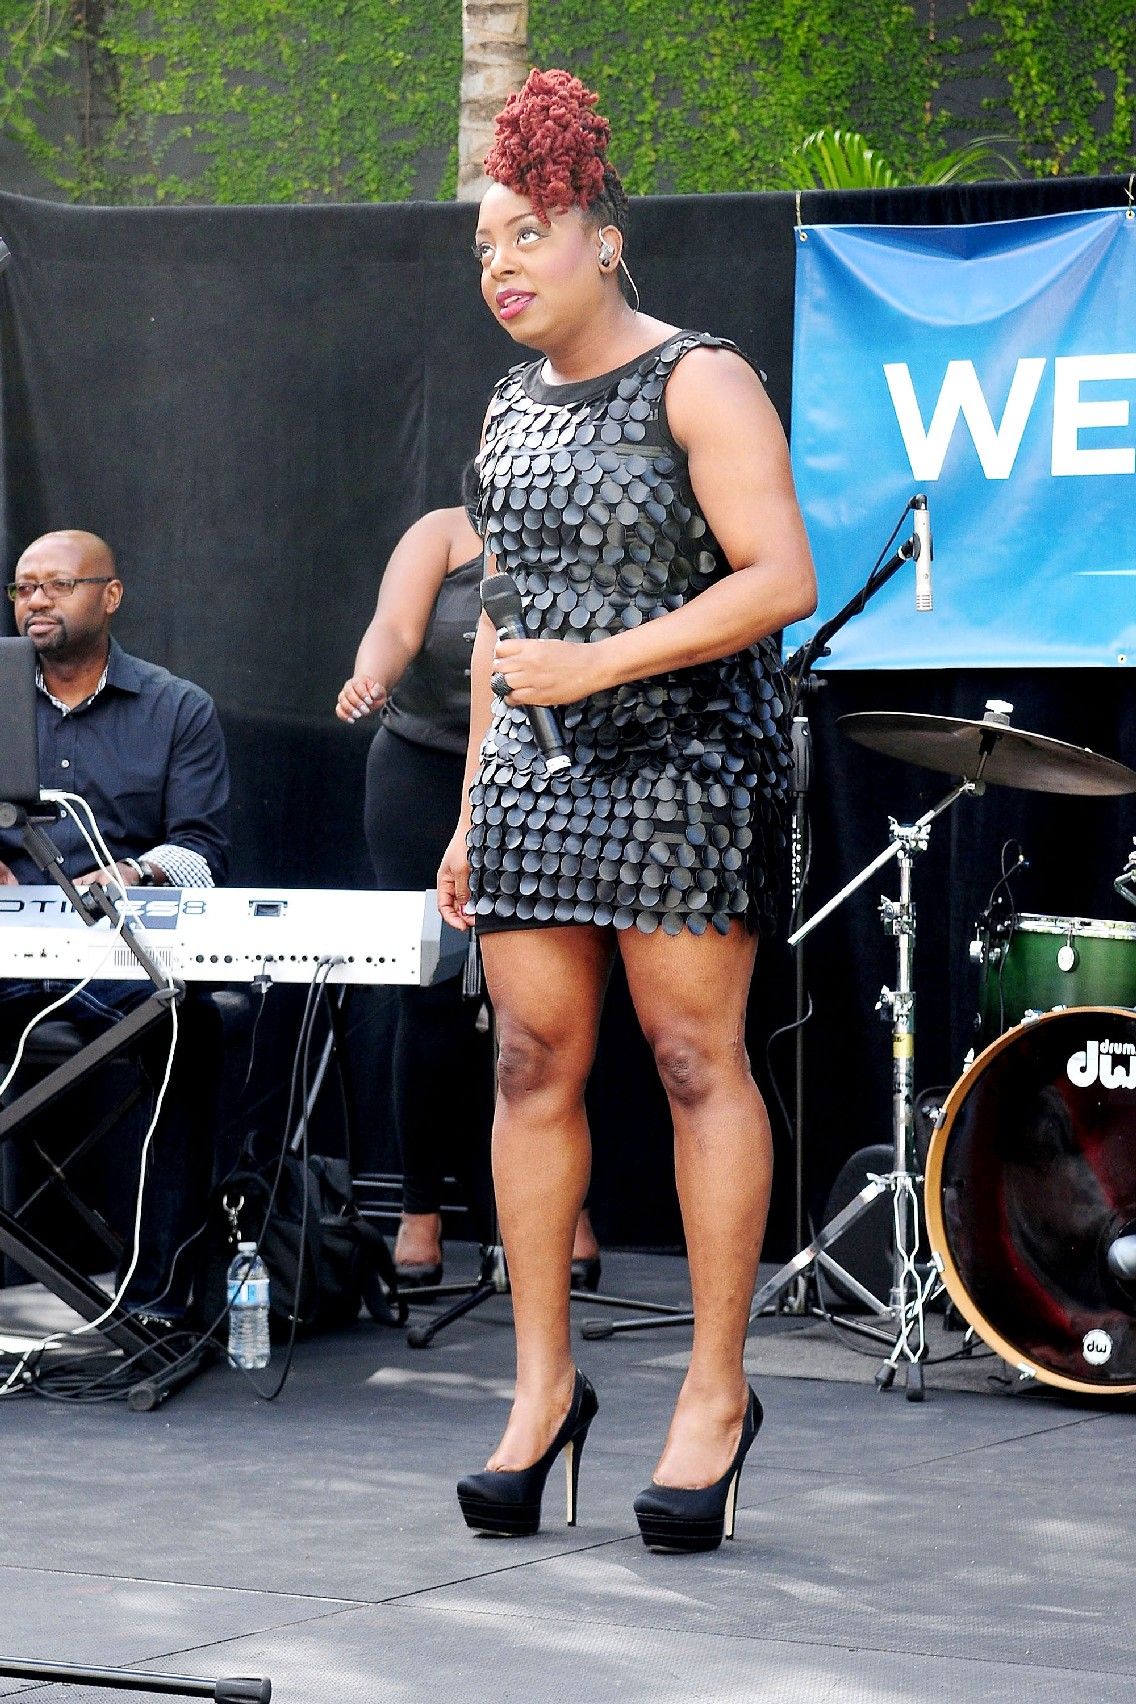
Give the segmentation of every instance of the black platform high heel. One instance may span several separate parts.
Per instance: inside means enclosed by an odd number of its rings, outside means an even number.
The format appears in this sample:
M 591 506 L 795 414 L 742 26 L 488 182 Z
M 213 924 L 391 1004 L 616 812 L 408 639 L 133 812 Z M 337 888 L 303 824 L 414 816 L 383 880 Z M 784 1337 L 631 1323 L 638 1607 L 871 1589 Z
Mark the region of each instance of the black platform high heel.
M 706 1488 L 688 1489 L 658 1485 L 653 1481 L 633 1502 L 644 1544 L 651 1550 L 688 1553 L 711 1550 L 719 1546 L 724 1536 L 733 1540 L 738 1486 L 743 1463 L 763 1420 L 762 1404 L 751 1389 L 737 1449 L 729 1467 L 718 1481 Z
M 567 1414 L 545 1453 L 529 1467 L 516 1470 L 488 1470 L 463 1478 L 457 1485 L 457 1496 L 467 1525 L 477 1532 L 522 1537 L 539 1531 L 543 1488 L 555 1459 L 563 1450 L 566 1469 L 567 1525 L 575 1526 L 580 1458 L 590 1426 L 599 1408 L 596 1394 L 588 1379 L 577 1369 L 572 1400 Z

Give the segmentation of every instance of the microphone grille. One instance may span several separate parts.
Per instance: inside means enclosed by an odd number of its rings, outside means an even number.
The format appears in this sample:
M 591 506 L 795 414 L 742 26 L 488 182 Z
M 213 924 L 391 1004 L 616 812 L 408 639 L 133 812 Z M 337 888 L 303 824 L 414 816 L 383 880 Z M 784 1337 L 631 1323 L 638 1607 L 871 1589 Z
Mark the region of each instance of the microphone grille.
M 498 573 L 482 579 L 480 590 L 482 606 L 495 626 L 499 628 L 512 620 L 521 620 L 523 611 L 521 596 L 514 580 L 508 573 Z

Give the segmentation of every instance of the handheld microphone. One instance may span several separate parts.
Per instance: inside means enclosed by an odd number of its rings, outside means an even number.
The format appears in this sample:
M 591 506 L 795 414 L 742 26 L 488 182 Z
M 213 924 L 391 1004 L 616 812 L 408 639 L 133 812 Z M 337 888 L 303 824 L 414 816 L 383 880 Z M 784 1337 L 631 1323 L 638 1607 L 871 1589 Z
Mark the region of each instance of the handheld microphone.
M 521 597 L 515 582 L 508 573 L 499 572 L 482 580 L 480 590 L 482 607 L 493 623 L 500 637 L 525 640 L 531 637 L 524 629 Z M 570 760 L 565 749 L 558 720 L 552 708 L 539 705 L 524 705 L 523 709 L 529 721 L 549 774 L 554 774 L 570 768 Z
M 916 542 L 915 565 L 915 607 L 918 612 L 930 612 L 933 608 L 931 563 L 933 558 L 933 548 L 929 514 L 926 496 L 918 493 L 912 500 L 914 537 Z

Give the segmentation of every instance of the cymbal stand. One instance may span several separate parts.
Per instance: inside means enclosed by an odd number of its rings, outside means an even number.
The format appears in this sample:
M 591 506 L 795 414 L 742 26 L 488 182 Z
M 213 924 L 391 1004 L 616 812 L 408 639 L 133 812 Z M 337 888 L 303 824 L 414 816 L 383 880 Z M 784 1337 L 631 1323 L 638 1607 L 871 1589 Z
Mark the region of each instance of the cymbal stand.
M 1114 882 L 1114 890 L 1130 903 L 1136 905 L 1136 842 L 1134 848 L 1130 854 L 1124 869 Z

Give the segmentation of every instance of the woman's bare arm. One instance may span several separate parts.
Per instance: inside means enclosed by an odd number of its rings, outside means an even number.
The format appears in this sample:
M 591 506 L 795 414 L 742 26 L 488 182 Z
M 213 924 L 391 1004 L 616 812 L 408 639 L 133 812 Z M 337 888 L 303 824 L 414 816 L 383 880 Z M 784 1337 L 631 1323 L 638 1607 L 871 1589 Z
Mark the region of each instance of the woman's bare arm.
M 335 713 L 342 721 L 353 721 L 380 708 L 422 646 L 437 595 L 450 569 L 475 554 L 480 544 L 461 509 L 434 510 L 413 524 L 398 542 L 388 562 L 379 590 L 375 612 L 358 647 L 353 673 L 339 695 Z

